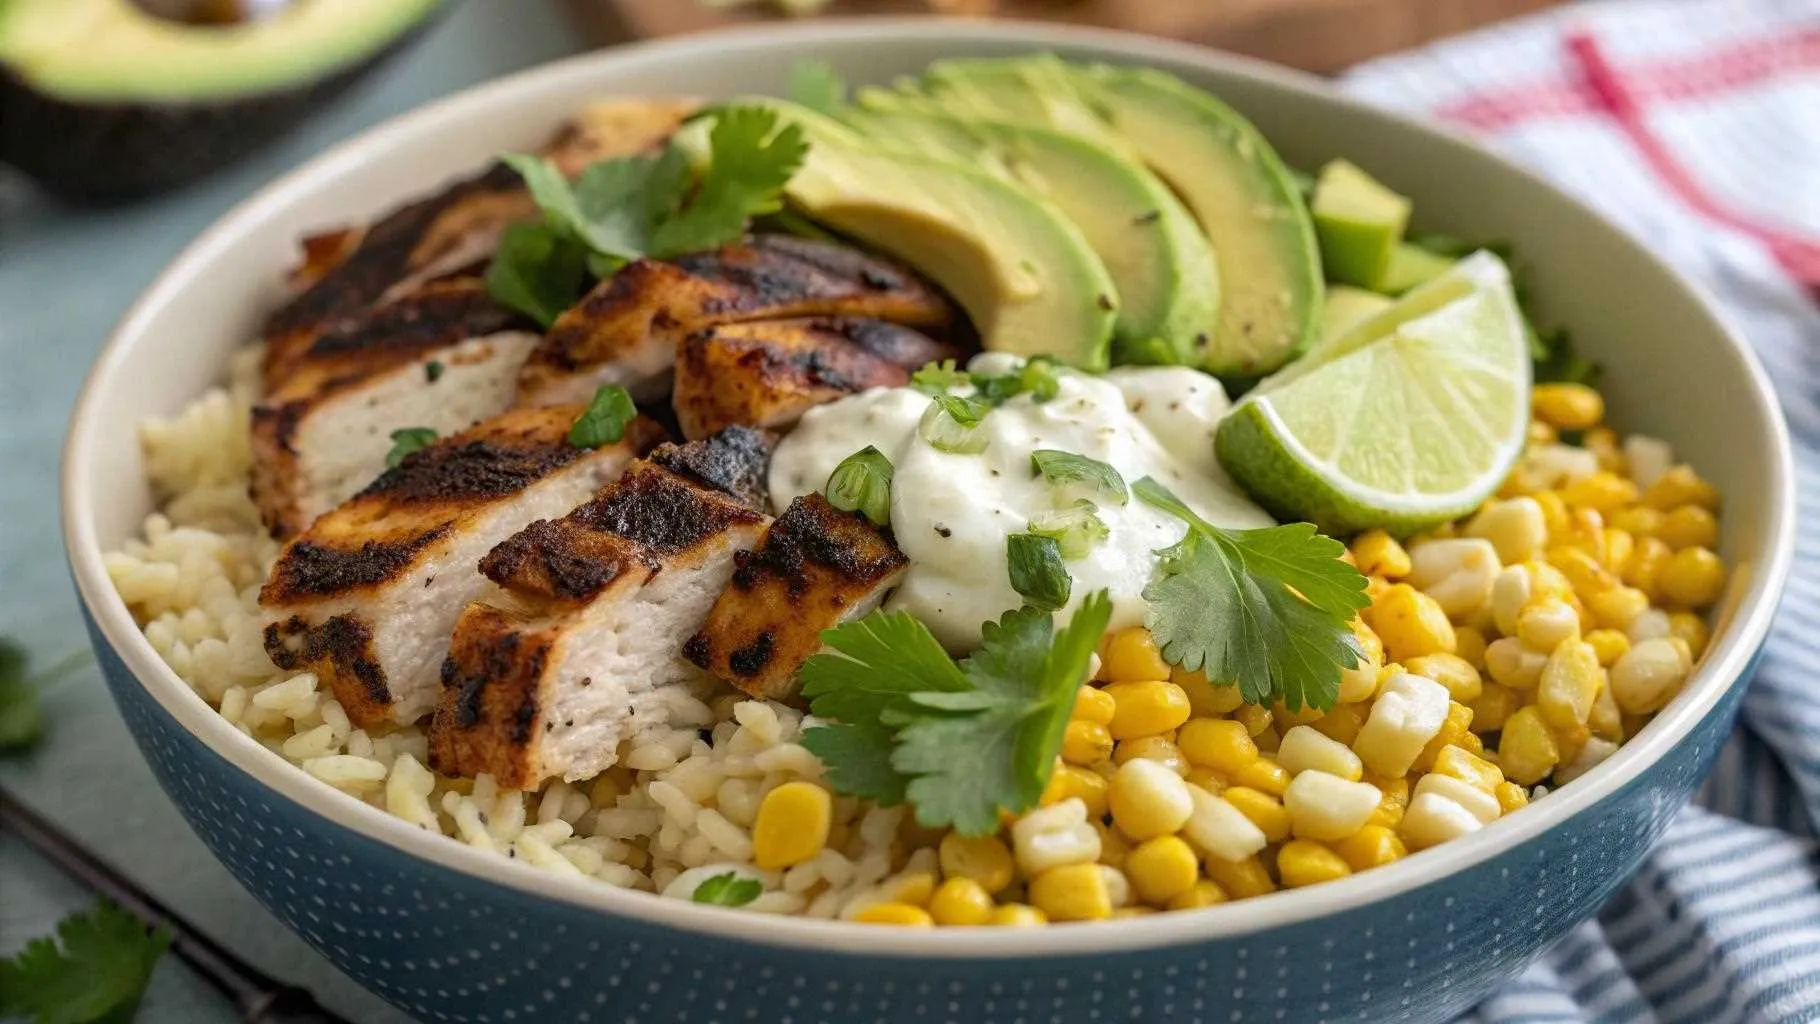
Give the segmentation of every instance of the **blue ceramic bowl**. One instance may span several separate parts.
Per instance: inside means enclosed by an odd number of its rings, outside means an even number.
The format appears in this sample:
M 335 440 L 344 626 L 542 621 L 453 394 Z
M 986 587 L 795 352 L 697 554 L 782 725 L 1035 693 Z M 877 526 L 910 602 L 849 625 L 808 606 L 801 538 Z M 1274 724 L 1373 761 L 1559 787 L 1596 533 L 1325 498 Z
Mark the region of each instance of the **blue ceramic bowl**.
M 1008 24 L 867 21 L 796 26 L 625 49 L 550 66 L 467 92 L 370 132 L 279 181 L 224 218 L 178 258 L 128 315 L 92 372 L 73 420 L 64 460 L 64 523 L 71 562 L 110 687 L 162 784 L 215 853 L 264 904 L 353 977 L 424 1020 L 653 1022 L 1339 1020 L 1444 1020 L 1484 996 L 1594 911 L 1625 880 L 1699 782 L 1729 728 L 1789 566 L 1794 522 L 1787 437 L 1762 369 L 1685 282 L 1597 216 L 1533 177 L 1457 139 L 1337 97 L 1306 77 L 1184 46 L 1120 35 Z M 1740 568 L 1710 651 L 1684 692 L 1615 757 L 1558 793 L 1467 838 L 1338 883 L 1152 919 L 1030 930 L 906 931 L 736 913 L 550 876 L 411 827 L 318 783 L 228 726 L 161 663 L 110 586 L 101 562 L 150 509 L 133 424 L 175 411 L 221 377 L 228 353 L 252 333 L 302 232 L 380 210 L 504 149 L 524 148 L 585 99 L 605 93 L 727 94 L 778 89 L 792 59 L 822 57 L 861 82 L 914 71 L 936 58 L 1035 50 L 1163 67 L 1221 95 L 1251 117 L 1291 161 L 1305 167 L 1344 154 L 1413 197 L 1423 227 L 1512 240 L 1528 262 L 1548 316 L 1572 324 L 1583 347 L 1607 365 L 1614 420 L 1668 438 L 1726 494 L 1724 552 Z

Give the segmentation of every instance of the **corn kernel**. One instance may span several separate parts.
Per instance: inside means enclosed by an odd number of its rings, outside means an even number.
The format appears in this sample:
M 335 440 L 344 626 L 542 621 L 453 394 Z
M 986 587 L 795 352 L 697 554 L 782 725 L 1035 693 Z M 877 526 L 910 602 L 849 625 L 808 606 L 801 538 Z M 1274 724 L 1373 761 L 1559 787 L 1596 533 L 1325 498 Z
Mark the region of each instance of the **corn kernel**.
M 1191 889 L 1199 876 L 1198 859 L 1188 843 L 1175 835 L 1164 835 L 1147 840 L 1131 850 L 1125 861 L 1125 872 L 1139 899 L 1150 904 L 1165 904 Z
M 1703 653 L 1710 639 L 1710 631 L 1704 619 L 1696 614 L 1684 611 L 1670 614 L 1669 619 L 1671 635 L 1684 641 L 1688 646 L 1691 659 L 1698 659 Z
M 1529 422 L 1526 432 L 1526 443 L 1530 445 L 1548 445 L 1557 443 L 1559 439 L 1559 433 L 1552 425 L 1533 419 Z
M 1629 534 L 1637 541 L 1658 536 L 1666 520 L 1666 515 L 1660 510 L 1639 505 L 1617 510 L 1608 516 L 1609 526 L 1622 530 Z
M 1311 726 L 1301 725 L 1290 729 L 1284 734 L 1277 756 L 1280 764 L 1293 775 L 1308 770 L 1320 770 L 1356 782 L 1362 775 L 1363 766 L 1358 756 L 1345 745 L 1323 734 Z
M 1241 723 L 1249 736 L 1255 738 L 1273 725 L 1273 715 L 1270 709 L 1251 704 L 1245 704 L 1231 712 L 1231 719 Z
M 1091 823 L 1099 835 L 1100 843 L 1100 852 L 1097 863 L 1113 867 L 1122 867 L 1131 847 L 1115 828 L 1097 820 Z
M 1497 786 L 1494 793 L 1499 802 L 1502 813 L 1507 814 L 1526 806 L 1529 801 L 1527 788 L 1516 783 L 1506 781 Z
M 1123 920 L 1151 916 L 1159 912 L 1156 908 L 1140 905 L 1117 908 L 1112 915 L 1112 920 Z
M 1204 861 L 1203 866 L 1206 876 L 1215 882 L 1233 899 L 1242 899 L 1266 894 L 1276 890 L 1276 885 L 1258 856 L 1250 856 L 1239 860 L 1226 860 L 1210 857 Z
M 1078 799 L 1070 799 L 1025 813 L 1012 824 L 1011 830 L 1016 862 L 1027 877 L 1060 865 L 1095 862 L 1101 853 L 1100 835 L 1088 821 L 1085 803 Z
M 935 923 L 929 912 L 918 906 L 894 901 L 884 901 L 864 907 L 854 914 L 852 920 L 858 923 L 907 927 L 933 927 Z
M 1446 687 L 1452 700 L 1462 703 L 1469 703 L 1482 692 L 1483 682 L 1479 672 L 1470 662 L 1455 654 L 1438 653 L 1411 659 L 1404 666 L 1410 673 L 1430 679 Z
M 1466 618 L 1485 605 L 1496 577 L 1502 568 L 1496 548 L 1487 540 L 1472 537 L 1421 542 L 1412 548 L 1412 568 L 1407 578 L 1408 583 L 1434 600 L 1445 614 L 1456 621 Z
M 1638 539 L 1630 558 L 1620 571 L 1620 577 L 1623 582 L 1653 596 L 1657 591 L 1657 581 L 1662 570 L 1674 553 L 1665 542 L 1653 537 L 1643 537 Z
M 1378 825 L 1367 825 L 1354 834 L 1332 844 L 1333 851 L 1341 857 L 1353 871 L 1360 871 L 1390 863 L 1407 855 L 1407 851 L 1403 843 L 1391 828 Z
M 1108 806 L 1108 781 L 1096 772 L 1071 765 L 1061 765 L 1054 771 L 1039 800 L 1040 806 L 1048 806 L 1069 799 L 1080 799 L 1085 806 L 1088 818 L 1098 818 L 1106 813 Z
M 989 893 L 998 893 L 1011 884 L 1015 877 L 1015 867 L 1010 849 L 996 836 L 964 836 L 950 831 L 941 839 L 938 850 L 938 860 L 944 876 L 949 879 L 963 878 L 972 881 Z
M 1131 760 L 1140 758 L 1157 762 L 1179 775 L 1186 775 L 1189 764 L 1177 745 L 1167 734 L 1141 737 L 1119 743 L 1113 752 L 1112 764 L 1120 766 Z
M 1579 618 L 1572 606 L 1564 600 L 1550 597 L 1532 601 L 1519 612 L 1516 636 L 1529 649 L 1545 653 L 1549 652 L 1564 641 L 1577 638 L 1579 634 Z
M 1589 738 L 1574 757 L 1558 766 L 1554 774 L 1554 781 L 1557 786 L 1568 784 L 1609 758 L 1618 748 L 1618 743 L 1598 738 Z
M 1132 887 L 1121 867 L 1108 865 L 1103 862 L 1098 867 L 1107 891 L 1109 900 L 1114 910 L 1132 904 Z
M 1566 382 L 1539 384 L 1533 388 L 1531 396 L 1532 414 L 1541 421 L 1561 430 L 1587 430 L 1599 424 L 1604 414 L 1604 402 L 1598 392 L 1583 384 Z
M 1372 529 L 1359 534 L 1353 541 L 1351 548 L 1355 563 L 1360 572 L 1371 575 L 1380 575 L 1394 579 L 1408 575 L 1411 568 L 1411 557 L 1402 545 L 1381 529 Z
M 970 879 L 958 877 L 945 881 L 934 892 L 929 901 L 928 910 L 935 923 L 944 926 L 976 926 L 986 924 L 990 919 L 995 908 L 992 898 L 980 884 Z
M 1557 545 L 1549 549 L 1547 555 L 1548 564 L 1558 570 L 1567 581 L 1575 594 L 1583 599 L 1620 584 L 1620 580 L 1607 569 L 1594 554 L 1576 547 Z
M 1622 712 L 1617 703 L 1610 686 L 1608 672 L 1606 685 L 1602 686 L 1593 702 L 1586 724 L 1591 734 L 1608 740 L 1619 741 L 1623 739 Z
M 1615 574 L 1621 571 L 1633 555 L 1635 547 L 1635 538 L 1627 532 L 1619 529 L 1607 528 L 1604 532 L 1604 555 L 1602 562 L 1606 569 Z
M 1606 547 L 1606 530 L 1602 514 L 1594 509 L 1585 507 L 1571 507 L 1569 514 L 1569 525 L 1565 535 L 1556 537 L 1554 546 L 1578 551 L 1601 568 L 1609 564 L 1609 552 Z
M 1355 617 L 1349 624 L 1365 655 L 1357 665 L 1351 668 L 1342 668 L 1338 702 L 1343 704 L 1354 703 L 1368 699 L 1375 693 L 1378 673 L 1383 665 L 1384 653 L 1382 642 L 1361 619 Z
M 1223 773 L 1212 769 L 1191 767 L 1183 779 L 1192 786 L 1196 786 L 1210 793 L 1217 795 L 1232 784 L 1230 778 Z
M 1543 490 L 1531 496 L 1542 513 L 1545 526 L 1549 534 L 1565 535 L 1568 527 L 1568 509 L 1560 494 L 1552 490 Z
M 1702 608 L 1712 604 L 1719 597 L 1724 585 L 1724 566 L 1722 561 L 1712 550 L 1702 547 L 1688 547 L 1675 552 L 1658 573 L 1657 585 L 1664 600 L 1674 605 L 1685 608 Z
M 1124 764 L 1112 780 L 1109 795 L 1110 814 L 1121 832 L 1132 840 L 1140 841 L 1177 831 L 1190 817 L 1193 807 L 1188 786 L 1178 775 L 1156 762 L 1137 758 Z
M 1431 773 L 1451 777 L 1469 784 L 1488 793 L 1494 793 L 1497 786 L 1504 782 L 1503 773 L 1498 767 L 1456 745 L 1451 745 L 1437 753 Z
M 1381 802 L 1382 793 L 1369 783 L 1350 781 L 1318 771 L 1308 771 L 1295 776 L 1282 800 L 1289 813 L 1292 832 L 1298 837 L 1325 840 L 1337 840 L 1355 832 L 1368 821 Z
M 821 852 L 827 844 L 832 816 L 832 799 L 827 790 L 808 782 L 792 781 L 778 786 L 765 795 L 756 814 L 752 832 L 754 864 L 763 869 L 782 869 L 807 861 Z
M 1561 758 L 1561 752 L 1539 709 L 1533 706 L 1526 706 L 1511 714 L 1502 728 L 1498 750 L 1499 764 L 1509 780 L 1532 786 L 1549 775 Z
M 1494 794 L 1462 780 L 1438 773 L 1432 773 L 1421 777 L 1412 794 L 1412 800 L 1418 800 L 1426 794 L 1439 794 L 1464 808 L 1482 823 L 1490 823 L 1502 814 L 1501 808 Z
M 1272 703 L 1273 722 L 1281 734 L 1296 726 L 1311 724 L 1321 718 L 1324 712 L 1309 704 L 1302 704 L 1299 708 L 1291 710 L 1284 701 L 1279 700 Z
M 1084 684 L 1077 691 L 1075 701 L 1071 713 L 1071 720 L 1095 723 L 1105 727 L 1111 722 L 1115 714 L 1116 704 L 1112 697 L 1099 687 Z
M 1622 473 L 1626 467 L 1627 455 L 1621 450 L 1616 432 L 1608 426 L 1603 425 L 1586 430 L 1582 437 L 1582 445 L 1589 451 L 1594 453 L 1601 468 L 1609 472 Z
M 1114 909 L 1101 864 L 1073 864 L 1050 868 L 1036 875 L 1029 883 L 1029 899 L 1050 921 L 1100 920 L 1110 917 Z
M 1350 746 L 1355 740 L 1369 710 L 1361 704 L 1341 704 L 1336 706 L 1314 723 L 1313 728 L 1328 737 L 1343 745 Z
M 1684 505 L 1691 504 L 1716 512 L 1719 504 L 1719 494 L 1711 484 L 1698 477 L 1691 468 L 1684 464 L 1671 467 L 1646 488 L 1640 499 L 1645 506 L 1665 511 Z
M 1378 789 L 1382 795 L 1377 806 L 1367 823 L 1394 828 L 1407 806 L 1411 787 L 1409 778 L 1405 776 L 1383 776 L 1367 773 L 1363 780 Z
M 1649 607 L 1649 596 L 1637 588 L 1626 586 L 1616 586 L 1591 596 L 1586 605 L 1597 624 L 1603 628 L 1621 630 Z
M 1230 787 L 1220 795 L 1262 831 L 1268 842 L 1276 843 L 1288 838 L 1291 823 L 1288 811 L 1277 798 L 1246 787 Z
M 1547 524 L 1541 506 L 1535 498 L 1527 496 L 1489 503 L 1466 525 L 1465 532 L 1468 537 L 1482 539 L 1491 543 L 1499 560 L 1506 564 L 1521 562 L 1539 555 L 1547 539 Z
M 1630 640 L 1619 628 L 1600 628 L 1587 633 L 1584 638 L 1585 642 L 1592 646 L 1600 666 L 1608 667 L 1617 661 L 1630 647 Z
M 1262 757 L 1230 773 L 1232 784 L 1249 787 L 1274 796 L 1281 796 L 1286 789 L 1291 779 L 1290 773 L 1273 759 Z
M 1394 661 L 1402 661 L 1425 654 L 1440 652 L 1453 653 L 1455 638 L 1451 622 L 1435 600 L 1406 584 L 1395 584 L 1363 611 L 1363 618 L 1384 644 L 1387 657 Z
M 1191 712 L 1187 694 L 1173 683 L 1156 680 L 1114 682 L 1105 687 L 1105 691 L 1115 701 L 1115 713 L 1108 727 L 1113 739 L 1123 740 L 1171 732 L 1187 720 Z
M 1482 741 L 1478 733 L 1469 731 L 1457 741 L 1457 746 L 1476 756 L 1484 757 L 1485 752 Z
M 1125 683 L 1168 680 L 1171 671 L 1159 652 L 1149 631 L 1141 627 L 1130 627 L 1111 634 L 1104 643 L 1102 674 L 1113 683 Z
M 1393 776 L 1405 774 L 1430 740 L 1439 733 L 1448 716 L 1450 702 L 1445 688 L 1431 680 L 1401 672 L 1386 682 L 1353 746 L 1365 765 L 1378 774 Z
M 1487 647 L 1486 658 L 1487 673 L 1497 685 L 1518 690 L 1530 690 L 1536 685 L 1546 664 L 1546 653 L 1531 648 L 1512 635 L 1494 641 Z
M 1413 798 L 1398 828 L 1399 834 L 1409 850 L 1420 850 L 1465 835 L 1482 827 L 1484 823 L 1470 811 L 1440 793 L 1428 792 Z
M 1226 893 L 1216 882 L 1205 878 L 1196 880 L 1190 888 L 1169 901 L 1166 908 L 1172 911 L 1197 909 L 1227 902 L 1229 898 Z
M 1562 498 L 1570 507 L 1587 508 L 1597 511 L 1604 515 L 1634 503 L 1639 495 L 1635 484 L 1613 473 L 1604 470 L 1565 484 L 1561 491 Z
M 1488 641 L 1483 630 L 1471 625 L 1456 626 L 1456 646 L 1455 655 L 1480 671 L 1484 668 L 1484 659 Z
M 1611 668 L 1609 684 L 1617 704 L 1624 712 L 1635 715 L 1649 714 L 1660 709 L 1680 690 L 1691 668 L 1690 660 L 1671 638 L 1654 638 L 1636 644 Z
M 1431 770 L 1435 758 L 1441 750 L 1459 742 L 1468 735 L 1472 719 L 1472 709 L 1457 702 L 1450 702 L 1441 728 L 1423 748 L 1412 764 L 1412 770 L 1425 772 Z
M 1268 845 L 1268 840 L 1261 829 L 1230 802 L 1198 788 L 1190 788 L 1190 794 L 1193 810 L 1189 820 L 1181 827 L 1181 834 L 1211 859 L 1236 860 L 1258 853 Z
M 1606 685 L 1605 673 L 1598 663 L 1597 655 L 1591 645 L 1581 641 L 1568 641 L 1560 644 L 1549 657 L 1537 687 L 1536 705 L 1544 720 L 1554 727 L 1563 729 L 1585 725 L 1598 692 Z
M 1718 540 L 1718 521 L 1712 512 L 1697 505 L 1689 504 L 1672 509 L 1665 514 L 1657 536 L 1675 550 L 1691 547 L 1715 548 Z
M 1278 853 L 1277 864 L 1279 875 L 1285 888 L 1295 888 L 1342 878 L 1352 873 L 1352 868 L 1338 853 L 1323 844 L 1305 839 L 1295 839 L 1286 843 Z
M 1063 759 L 1075 765 L 1090 765 L 1111 757 L 1114 741 L 1112 735 L 1105 725 L 1091 721 L 1076 719 L 1069 722 L 1064 731 L 1061 749 Z
M 1177 666 L 1172 668 L 1170 680 L 1183 689 L 1189 698 L 1192 715 L 1200 717 L 1215 717 L 1229 713 L 1244 703 L 1242 693 L 1236 685 L 1217 686 L 1207 680 L 1203 673 L 1187 671 Z
M 1176 742 L 1185 757 L 1193 764 L 1230 773 L 1258 760 L 1258 749 L 1243 724 L 1232 720 L 1207 718 L 1192 718 L 1178 730 Z
M 992 926 L 1007 927 L 1038 927 L 1048 924 L 1048 918 L 1040 909 L 1024 904 L 1018 903 L 1000 904 L 992 913 L 987 923 Z

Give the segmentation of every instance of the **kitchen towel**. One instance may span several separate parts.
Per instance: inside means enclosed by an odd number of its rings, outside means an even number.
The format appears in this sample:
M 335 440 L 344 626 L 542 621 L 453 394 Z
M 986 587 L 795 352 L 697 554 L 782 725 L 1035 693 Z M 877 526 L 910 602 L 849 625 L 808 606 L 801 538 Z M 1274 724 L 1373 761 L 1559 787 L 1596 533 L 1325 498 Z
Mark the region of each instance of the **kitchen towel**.
M 1820 819 L 1820 0 L 1622 0 L 1568 7 L 1359 66 L 1342 77 L 1342 87 L 1360 99 L 1440 121 L 1549 177 L 1635 235 L 1704 288 L 1755 350 L 1775 382 L 1795 439 L 1800 528 L 1794 574 L 1737 729 L 1695 804 L 1682 813 L 1635 879 L 1606 909 L 1467 1019 L 1484 1022 L 1642 1022 L 1718 1024 L 1820 1020 L 1820 870 L 1813 823 Z

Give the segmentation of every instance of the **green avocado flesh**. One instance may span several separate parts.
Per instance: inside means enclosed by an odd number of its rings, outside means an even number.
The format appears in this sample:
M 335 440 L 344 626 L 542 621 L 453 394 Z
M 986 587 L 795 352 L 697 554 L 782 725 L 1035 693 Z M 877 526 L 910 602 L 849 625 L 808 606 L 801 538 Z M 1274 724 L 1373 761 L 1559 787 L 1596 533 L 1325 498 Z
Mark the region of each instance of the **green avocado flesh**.
M 194 26 L 156 17 L 127 0 L 0 0 L 0 64 L 36 91 L 68 101 L 101 103 L 130 101 L 193 102 L 254 95 L 321 78 L 374 53 L 419 22 L 439 5 L 440 0 L 296 0 L 280 13 L 259 22 L 230 26 Z
M 1345 160 L 1332 160 L 1321 170 L 1313 192 L 1311 209 L 1326 277 L 1335 282 L 1371 288 L 1384 278 L 1393 254 L 1402 240 L 1412 208 L 1408 199 L 1384 186 L 1355 165 Z
M 1458 259 L 1441 255 L 1416 245 L 1401 241 L 1391 253 L 1383 273 L 1371 286 L 1374 291 L 1393 296 L 1400 295 L 1433 279 L 1454 265 Z
M 1210 95 L 1164 73 L 1143 69 L 1069 65 L 1052 56 L 940 62 L 913 86 L 957 114 L 1022 124 L 1039 124 L 1074 135 L 1145 164 L 1181 198 L 1214 248 L 1220 277 L 1219 318 L 1202 363 L 1210 372 L 1248 378 L 1274 370 L 1313 341 L 1319 329 L 1323 282 L 1317 244 L 1307 208 L 1290 174 L 1262 136 L 1240 115 Z
M 890 149 L 842 124 L 793 103 L 756 97 L 733 102 L 766 106 L 802 129 L 809 143 L 808 156 L 785 189 L 786 202 L 814 221 L 908 263 L 946 289 L 969 314 L 985 348 L 1027 356 L 1049 355 L 1087 370 L 1105 369 L 1116 313 L 1116 287 L 1079 228 L 1046 203 L 996 176 L 939 159 Z M 678 139 L 688 146 L 701 133 L 687 133 Z
M 1112 277 L 1120 300 L 1114 331 L 1114 360 L 1121 363 L 1199 364 L 1218 315 L 1218 271 L 1213 252 L 1190 213 L 1162 183 L 1144 167 L 1094 143 L 1054 130 L 953 117 L 928 100 L 877 90 L 867 90 L 847 121 L 885 146 L 936 156 L 989 172 L 1048 201 L 1079 228 Z

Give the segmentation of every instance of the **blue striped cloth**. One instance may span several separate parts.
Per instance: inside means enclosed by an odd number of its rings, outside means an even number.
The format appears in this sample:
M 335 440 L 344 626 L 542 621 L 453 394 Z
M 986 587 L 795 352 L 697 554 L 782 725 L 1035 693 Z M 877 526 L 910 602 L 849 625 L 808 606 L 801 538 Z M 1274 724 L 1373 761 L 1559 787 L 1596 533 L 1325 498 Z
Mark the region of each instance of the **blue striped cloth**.
M 1486 1023 L 1603 1021 L 1715 1024 L 1820 1020 L 1820 870 L 1814 822 L 1820 819 L 1820 0 L 1626 0 L 1569 7 L 1360 66 L 1341 83 L 1356 97 L 1445 121 L 1550 177 L 1636 234 L 1707 289 L 1749 340 L 1775 379 L 1794 431 L 1803 523 L 1794 577 L 1736 734 L 1722 751 L 1712 777 L 1629 886 L 1601 913 L 1467 1019 Z

